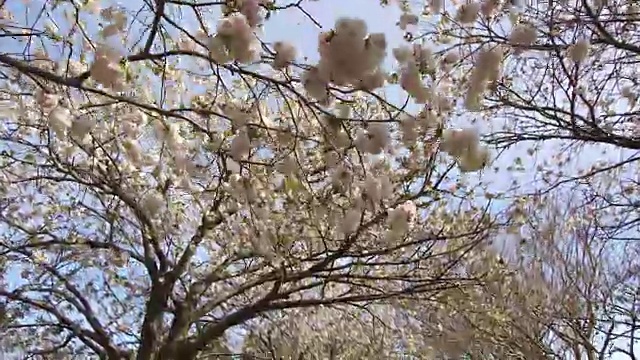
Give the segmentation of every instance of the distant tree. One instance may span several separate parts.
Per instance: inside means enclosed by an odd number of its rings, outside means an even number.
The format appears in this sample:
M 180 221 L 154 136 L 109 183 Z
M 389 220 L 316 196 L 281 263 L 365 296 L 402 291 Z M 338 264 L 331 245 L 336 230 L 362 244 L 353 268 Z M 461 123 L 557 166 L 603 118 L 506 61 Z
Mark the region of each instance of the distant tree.
M 640 95 L 638 62 L 640 58 L 640 3 L 632 0 L 605 0 L 509 1 L 481 0 L 458 6 L 437 7 L 437 12 L 430 11 L 420 20 L 420 28 L 413 34 L 417 42 L 431 44 L 437 59 L 429 73 L 437 87 L 454 85 L 451 96 L 460 100 L 457 104 L 471 113 L 460 110 L 457 115 L 462 118 L 471 118 L 484 132 L 486 141 L 502 149 L 511 163 L 506 169 L 532 174 L 532 183 L 512 185 L 514 195 L 547 193 L 561 187 L 583 192 L 586 199 L 603 199 L 617 215 L 608 218 L 610 228 L 617 232 L 622 229 L 635 230 L 638 224 L 638 151 L 640 147 L 640 105 L 637 100 Z M 431 1 L 437 6 L 442 1 Z

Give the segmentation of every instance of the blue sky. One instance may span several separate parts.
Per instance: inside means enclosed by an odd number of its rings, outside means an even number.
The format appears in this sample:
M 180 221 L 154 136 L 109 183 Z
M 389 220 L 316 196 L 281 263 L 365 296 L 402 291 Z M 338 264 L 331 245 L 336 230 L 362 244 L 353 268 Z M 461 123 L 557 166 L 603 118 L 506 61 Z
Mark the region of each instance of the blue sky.
M 386 34 L 390 49 L 403 43 L 403 32 L 395 25 L 401 11 L 395 6 L 381 7 L 377 0 L 321 0 L 304 2 L 304 8 L 325 30 L 331 28 L 337 18 L 344 16 L 362 18 L 366 20 L 371 32 L 382 32 Z M 299 10 L 293 8 L 275 14 L 266 24 L 263 39 L 270 41 L 287 41 L 293 43 L 302 55 L 308 57 L 310 62 L 317 61 L 316 40 L 320 29 Z M 538 177 L 534 171 L 508 171 L 502 170 L 495 172 L 489 169 L 481 173 L 461 175 L 467 182 L 472 183 L 481 179 L 489 188 L 493 192 L 504 190 L 511 187 L 512 181 L 516 180 L 524 184 L 530 184 Z M 520 146 L 512 150 L 493 166 L 507 167 L 517 157 L 522 157 L 526 167 L 530 169 L 560 151 L 558 144 L 547 144 L 538 152 L 535 159 L 526 155 L 526 146 Z M 607 155 L 601 155 L 599 149 L 591 149 L 575 159 L 568 167 L 574 169 L 591 165 L 594 158 L 614 158 L 620 155 L 615 151 Z M 8 0 L 8 7 L 14 11 L 15 16 L 24 16 L 25 5 L 30 9 L 30 19 L 34 18 L 43 0 L 27 1 Z M 389 86 L 384 93 L 390 101 L 399 104 L 403 102 L 405 94 L 396 86 Z M 0 51 L 22 50 L 17 43 L 4 39 L 0 47 Z M 142 0 L 119 2 L 130 9 L 136 9 L 140 7 Z M 385 65 L 390 71 L 395 64 L 390 56 Z M 472 118 L 462 118 L 455 121 L 463 123 Z M 95 21 L 89 20 L 91 28 L 95 29 Z M 408 109 L 417 111 L 418 107 L 414 105 Z M 104 1 L 106 5 L 114 1 Z M 134 31 L 131 36 L 137 35 Z

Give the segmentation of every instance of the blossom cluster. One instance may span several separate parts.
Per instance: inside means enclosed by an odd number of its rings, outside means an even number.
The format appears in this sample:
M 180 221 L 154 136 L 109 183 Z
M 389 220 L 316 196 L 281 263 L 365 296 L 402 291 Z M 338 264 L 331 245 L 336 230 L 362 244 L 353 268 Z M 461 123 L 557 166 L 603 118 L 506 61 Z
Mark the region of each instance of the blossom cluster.
M 448 129 L 443 131 L 440 146 L 441 150 L 455 158 L 459 168 L 463 172 L 471 172 L 480 170 L 488 164 L 489 160 L 489 152 L 487 148 L 479 144 L 479 138 L 477 132 L 471 129 Z
M 584 61 L 588 57 L 590 49 L 590 42 L 586 39 L 580 39 L 574 44 L 569 47 L 568 54 L 569 58 L 573 61 L 577 63 Z
M 465 3 L 458 7 L 456 15 L 456 20 L 463 24 L 469 24 L 474 22 L 478 19 L 479 15 L 483 15 L 485 17 L 490 17 L 494 15 L 500 7 L 502 1 L 498 0 L 483 0 L 482 2 L 476 1 L 469 2 Z
M 101 33 L 104 38 L 108 38 L 121 33 L 125 31 L 125 29 L 127 22 L 127 17 L 125 13 L 112 7 L 108 7 L 110 8 L 105 8 L 100 11 L 100 14 L 103 19 L 110 23 L 102 29 Z
M 74 116 L 67 106 L 63 106 L 61 99 L 58 95 L 49 93 L 42 90 L 36 92 L 35 99 L 36 103 L 48 121 L 48 126 L 58 138 L 63 139 L 70 135 L 76 139 L 79 143 L 86 143 L 90 138 L 90 134 L 96 124 L 95 120 L 89 115 Z
M 503 53 L 502 49 L 498 47 L 493 47 L 495 48 L 481 50 L 477 57 L 469 82 L 468 88 L 465 99 L 465 107 L 470 110 L 475 110 L 479 109 L 481 97 L 488 87 L 490 83 L 495 82 L 500 77 L 500 65 L 502 61 Z
M 98 47 L 95 54 L 95 58 L 90 70 L 91 77 L 98 83 L 105 87 L 118 91 L 123 91 L 125 87 L 125 77 L 122 69 L 120 65 L 120 57 L 118 53 L 110 47 L 104 44 Z
M 528 24 L 519 24 L 514 27 L 511 33 L 509 40 L 511 46 L 515 48 L 514 54 L 518 54 L 522 52 L 524 48 L 533 44 L 534 44 L 537 38 L 537 30 L 532 25 Z
M 235 12 L 221 19 L 217 26 L 217 33 L 210 37 L 207 45 L 212 59 L 217 62 L 224 63 L 234 60 L 243 63 L 250 63 L 258 59 L 259 55 L 259 45 L 256 37 L 253 32 L 253 29 L 248 19 L 243 13 Z
M 327 85 L 332 83 L 338 86 L 352 86 L 366 90 L 372 90 L 382 87 L 385 82 L 385 75 L 380 66 L 386 55 L 387 44 L 385 34 L 381 33 L 374 33 L 368 34 L 367 24 L 361 19 L 341 18 L 336 21 L 334 30 L 321 33 L 318 40 L 318 49 L 320 56 L 319 64 L 308 69 L 303 75 L 303 82 L 305 89 L 310 96 L 319 101 L 328 101 L 328 96 Z
M 233 11 L 219 21 L 215 34 L 206 40 L 209 53 L 212 59 L 219 63 L 226 63 L 232 61 L 237 61 L 241 63 L 248 64 L 257 61 L 260 56 L 260 44 L 254 32 L 262 22 L 262 18 L 260 14 L 261 5 L 264 5 L 265 0 L 239 0 L 234 3 L 239 11 Z M 275 42 L 274 47 L 275 58 L 272 64 L 274 69 L 279 70 L 288 66 L 296 58 L 296 49 L 290 44 L 283 42 Z
M 89 69 L 91 78 L 104 87 L 116 91 L 123 91 L 125 87 L 125 76 L 120 64 L 121 57 L 113 47 L 102 43 L 97 46 L 93 62 Z M 113 7 L 101 9 L 100 14 L 102 19 L 109 23 L 101 30 L 102 37 L 106 39 L 122 33 L 126 30 L 127 17 L 124 12 Z
M 432 51 L 429 47 L 425 47 L 416 43 L 413 47 L 401 47 L 393 49 L 393 54 L 395 58 L 401 66 L 400 79 L 400 86 L 418 103 L 422 105 L 433 98 L 432 90 L 423 84 L 421 74 L 427 72 L 433 71 L 436 67 L 436 63 Z

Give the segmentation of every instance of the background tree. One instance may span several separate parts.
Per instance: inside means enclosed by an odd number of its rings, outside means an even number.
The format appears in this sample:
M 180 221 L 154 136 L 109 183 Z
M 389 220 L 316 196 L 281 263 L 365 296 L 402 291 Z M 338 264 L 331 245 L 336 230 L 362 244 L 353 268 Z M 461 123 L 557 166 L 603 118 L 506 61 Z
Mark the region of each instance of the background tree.
M 521 234 L 525 243 L 520 252 L 521 267 L 544 281 L 551 297 L 546 314 L 548 331 L 546 341 L 556 358 L 588 359 L 635 358 L 636 344 L 635 307 L 637 307 L 638 271 L 637 248 L 635 244 L 618 240 L 603 224 L 610 224 L 610 212 L 601 209 L 607 202 L 599 201 L 586 203 L 582 194 L 570 193 L 563 196 L 556 195 L 538 198 L 527 205 L 528 213 L 526 224 Z
M 619 217 L 608 226 L 635 230 L 637 226 L 636 207 L 637 169 L 638 74 L 636 65 L 640 52 L 637 46 L 640 11 L 636 2 L 623 0 L 609 1 L 574 0 L 539 2 L 504 2 L 488 0 L 475 1 L 460 7 L 445 7 L 435 16 L 426 17 L 415 37 L 421 41 L 433 44 L 442 65 L 434 70 L 436 82 L 448 81 L 459 85 L 460 106 L 475 112 L 473 119 L 484 130 L 486 140 L 500 148 L 510 148 L 504 154 L 510 164 L 508 169 L 525 171 L 516 196 L 525 193 L 547 192 L 560 187 L 570 187 L 579 191 L 587 190 L 589 199 L 603 198 L 618 212 Z M 601 187 L 593 183 L 605 182 L 608 186 Z M 493 55 L 496 61 L 485 61 Z
M 449 357 L 458 358 L 464 352 L 476 358 L 501 359 L 634 359 L 637 353 L 638 260 L 636 247 L 628 242 L 621 242 L 601 225 L 609 214 L 605 211 L 595 211 L 605 202 L 585 204 L 583 194 L 567 192 L 534 197 L 513 206 L 510 210 L 514 222 L 508 232 L 497 238 L 494 249 L 500 254 L 494 261 L 469 262 L 471 268 L 493 268 L 493 275 L 480 286 L 449 290 L 438 295 L 442 300 L 439 307 L 416 301 L 412 306 L 413 319 L 418 320 L 413 331 L 418 334 L 428 333 L 418 343 Z M 442 340 L 433 344 L 437 334 Z M 512 246 L 516 238 L 520 246 Z
M 495 196 L 514 202 L 513 207 L 534 209 L 525 213 L 533 223 L 511 229 L 519 233 L 525 229 L 537 235 L 522 250 L 526 257 L 524 272 L 541 265 L 540 273 L 563 307 L 553 307 L 547 318 L 553 340 L 546 339 L 553 355 L 560 358 L 605 358 L 618 351 L 633 358 L 635 319 L 629 314 L 636 301 L 638 267 L 637 160 L 638 32 L 640 13 L 637 3 L 632 1 L 591 1 L 505 2 L 488 0 L 451 4 L 433 1 L 428 5 L 418 31 L 411 34 L 416 42 L 430 44 L 438 59 L 425 75 L 437 87 L 455 83 L 453 97 L 458 99 L 458 112 L 452 120 L 460 123 L 473 122 L 484 131 L 486 141 L 506 150 L 494 164 L 500 165 L 495 180 L 507 186 L 493 186 Z M 417 13 L 419 4 L 408 4 L 407 11 Z M 548 201 L 557 202 L 558 197 L 562 203 L 549 207 Z M 547 239 L 561 236 L 551 244 Z M 550 226 L 554 235 L 545 234 Z

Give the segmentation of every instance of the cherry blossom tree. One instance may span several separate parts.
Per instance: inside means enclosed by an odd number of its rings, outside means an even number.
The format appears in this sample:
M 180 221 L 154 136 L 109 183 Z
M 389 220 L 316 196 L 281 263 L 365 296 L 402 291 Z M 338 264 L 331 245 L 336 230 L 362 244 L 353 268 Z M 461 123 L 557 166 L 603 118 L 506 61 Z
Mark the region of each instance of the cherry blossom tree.
M 0 2 L 2 123 L 0 131 L 0 221 L 3 235 L 0 244 L 0 297 L 3 339 L 27 358 L 194 359 L 208 354 L 234 352 L 240 342 L 258 338 L 266 320 L 315 312 L 337 327 L 353 323 L 352 331 L 373 341 L 361 341 L 361 356 L 382 344 L 367 327 L 356 328 L 358 322 L 374 321 L 376 312 L 409 299 L 428 301 L 449 289 L 476 286 L 487 280 L 487 272 L 464 272 L 465 262 L 484 260 L 486 244 L 507 221 L 491 214 L 491 200 L 476 204 L 472 197 L 450 189 L 452 175 L 481 170 L 490 160 L 489 150 L 481 144 L 477 130 L 450 128 L 446 118 L 454 109 L 445 88 L 437 89 L 422 82 L 422 72 L 433 65 L 433 55 L 427 47 L 388 49 L 385 33 L 370 33 L 364 20 L 340 17 L 329 31 L 318 32 L 318 62 L 308 63 L 292 44 L 263 40 L 271 14 L 286 11 L 306 12 L 303 2 L 158 0 L 133 8 L 92 1 Z M 396 80 L 421 111 L 409 112 L 406 107 L 386 101 L 380 89 Z M 382 64 L 388 53 L 395 56 L 400 77 L 389 76 Z M 415 26 L 416 17 L 404 15 L 398 26 Z

